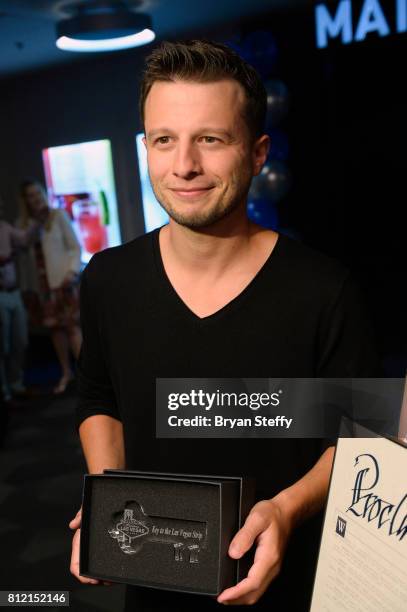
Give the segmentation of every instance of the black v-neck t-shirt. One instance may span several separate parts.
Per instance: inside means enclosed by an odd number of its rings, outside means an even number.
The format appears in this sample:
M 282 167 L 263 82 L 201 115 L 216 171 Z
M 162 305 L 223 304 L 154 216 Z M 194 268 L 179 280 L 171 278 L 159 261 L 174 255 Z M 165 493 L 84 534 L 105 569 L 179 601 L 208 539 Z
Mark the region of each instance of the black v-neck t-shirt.
M 94 256 L 82 274 L 80 299 L 83 342 L 78 365 L 79 400 L 77 414 L 77 428 L 87 416 L 105 414 L 123 421 L 127 469 L 188 473 L 246 475 L 256 478 L 258 499 L 270 498 L 302 477 L 316 462 L 324 448 L 320 439 L 155 439 L 155 378 L 369 377 L 377 375 L 377 359 L 372 338 L 360 296 L 346 269 L 333 260 L 281 234 L 270 256 L 248 286 L 235 298 L 214 314 L 201 318 L 194 314 L 176 293 L 165 272 L 159 248 L 159 229 L 121 246 L 107 249 Z M 308 551 L 303 551 L 307 574 L 314 566 L 318 533 L 308 527 Z M 304 598 L 309 597 L 311 576 L 302 590 Z M 158 592 L 148 591 L 147 601 L 159 600 Z M 179 594 L 165 594 L 175 600 L 174 607 L 180 608 Z M 290 548 L 295 550 L 295 540 L 302 541 L 299 529 Z M 142 593 L 145 589 L 130 589 Z

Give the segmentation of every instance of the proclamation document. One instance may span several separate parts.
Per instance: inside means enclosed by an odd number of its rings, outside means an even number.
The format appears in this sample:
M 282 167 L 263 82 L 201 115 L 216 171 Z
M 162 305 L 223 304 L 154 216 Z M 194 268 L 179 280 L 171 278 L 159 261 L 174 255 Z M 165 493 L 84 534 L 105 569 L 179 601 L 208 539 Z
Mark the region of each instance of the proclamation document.
M 371 432 L 349 421 L 348 426 L 355 437 L 342 437 L 338 439 L 325 516 L 311 607 L 311 612 L 406 612 L 407 608 L 407 449 L 405 445 L 386 438 L 372 436 Z

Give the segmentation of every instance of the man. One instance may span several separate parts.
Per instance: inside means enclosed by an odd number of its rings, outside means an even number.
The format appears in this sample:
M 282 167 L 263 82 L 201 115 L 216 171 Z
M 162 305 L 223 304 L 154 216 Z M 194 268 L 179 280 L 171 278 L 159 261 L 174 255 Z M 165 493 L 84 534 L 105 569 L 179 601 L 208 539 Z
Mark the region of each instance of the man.
M 267 96 L 256 72 L 227 47 L 199 41 L 184 43 L 165 43 L 149 57 L 142 85 L 140 103 L 151 182 L 156 195 L 170 217 L 169 225 L 122 246 L 97 254 L 84 272 L 81 289 L 81 313 L 84 339 L 78 368 L 80 399 L 77 424 L 89 472 L 101 472 L 105 467 L 194 473 L 248 474 L 256 478 L 258 502 L 230 546 L 229 554 L 236 559 L 251 547 L 257 548 L 253 565 L 244 581 L 220 594 L 218 600 L 133 587 L 127 589 L 126 610 L 212 608 L 224 604 L 257 604 L 277 611 L 291 606 L 298 612 L 307 609 L 318 542 L 318 521 L 298 527 L 322 508 L 327 491 L 334 447 L 324 450 L 319 440 L 156 440 L 155 435 L 155 378 L 160 377 L 293 377 L 370 375 L 375 365 L 374 353 L 360 305 L 346 271 L 329 259 L 281 235 L 254 225 L 246 217 L 246 202 L 251 179 L 260 172 L 268 154 L 269 140 L 263 132 Z M 75 530 L 71 570 L 84 584 L 97 582 L 78 575 L 80 511 L 70 525 Z M 283 569 L 279 574 L 290 538 Z

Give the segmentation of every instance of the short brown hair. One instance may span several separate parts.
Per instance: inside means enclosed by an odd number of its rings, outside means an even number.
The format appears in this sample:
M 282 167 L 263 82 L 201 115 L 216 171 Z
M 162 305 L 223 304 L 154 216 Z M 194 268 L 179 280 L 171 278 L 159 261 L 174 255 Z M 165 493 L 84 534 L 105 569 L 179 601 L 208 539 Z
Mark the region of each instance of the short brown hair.
M 227 79 L 233 79 L 240 83 L 244 90 L 246 97 L 246 103 L 244 111 L 244 117 L 251 134 L 257 138 L 263 133 L 267 106 L 267 95 L 263 84 L 256 70 L 230 48 L 223 44 L 202 40 L 192 40 L 188 41 L 172 42 L 165 41 L 146 58 L 146 69 L 142 77 L 139 107 L 141 120 L 143 127 L 145 118 L 144 114 L 146 98 L 154 82 L 159 81 L 171 81 L 180 80 L 204 83 Z

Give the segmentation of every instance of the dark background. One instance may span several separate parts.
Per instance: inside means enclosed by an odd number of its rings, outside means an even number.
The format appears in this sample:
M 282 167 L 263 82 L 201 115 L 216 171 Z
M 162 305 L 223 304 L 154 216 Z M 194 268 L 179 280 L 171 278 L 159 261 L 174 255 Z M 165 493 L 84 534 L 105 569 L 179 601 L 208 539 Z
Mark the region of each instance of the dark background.
M 156 0 L 151 7 L 159 38 L 199 36 L 237 42 L 257 30 L 268 31 L 279 49 L 269 75 L 286 83 L 290 94 L 290 109 L 279 129 L 288 135 L 289 153 L 286 163 L 292 174 L 292 189 L 278 205 L 280 224 L 305 242 L 347 264 L 363 288 L 375 327 L 386 376 L 404 376 L 406 368 L 405 301 L 405 181 L 407 174 L 405 149 L 407 97 L 405 83 L 406 33 L 379 38 L 374 32 L 361 42 L 344 45 L 334 39 L 325 50 L 315 48 L 314 2 L 310 0 L 224 0 L 192 3 L 188 0 Z M 122 235 L 125 242 L 144 232 L 134 135 L 140 130 L 137 109 L 140 74 L 150 46 L 125 52 L 80 57 L 54 54 L 53 25 L 55 0 L 0 0 L 0 193 L 5 201 L 5 218 L 12 222 L 18 215 L 17 191 L 20 180 L 33 175 L 43 181 L 42 148 L 106 138 L 111 140 Z M 60 399 L 43 394 L 0 414 L 0 447 L 2 442 L 0 468 L 1 537 L 3 554 L 0 559 L 1 589 L 69 589 L 74 612 L 116 612 L 121 609 L 123 587 L 82 587 L 68 572 L 72 534 L 66 526 L 80 505 L 83 473 L 86 469 L 74 425 L 75 389 Z M 28 356 L 27 382 L 43 388 L 60 374 L 48 337 L 31 335 Z M 380 4 L 394 33 L 394 0 L 381 0 Z M 355 30 L 362 2 L 353 0 Z M 193 21 L 190 11 L 199 13 L 193 28 L 185 25 Z M 15 43 L 25 41 L 21 54 Z M 206 6 L 211 10 L 204 24 Z M 325 2 L 335 9 L 337 1 Z
M 290 109 L 280 128 L 288 134 L 290 151 L 287 163 L 293 177 L 291 192 L 279 203 L 280 224 L 293 230 L 307 243 L 339 259 L 349 266 L 365 291 L 383 357 L 386 375 L 404 376 L 406 353 L 403 294 L 403 281 L 405 277 L 404 232 L 406 112 L 405 67 L 406 33 L 381 38 L 375 33 L 368 34 L 364 41 L 343 46 L 338 39 L 330 40 L 327 49 L 317 49 L 315 41 L 314 2 L 299 2 L 284 10 L 271 10 L 258 16 L 216 25 L 206 30 L 181 32 L 183 37 L 201 35 L 226 41 L 243 39 L 246 34 L 260 29 L 269 31 L 277 44 L 278 54 L 270 75 L 285 82 L 290 92 Z M 43 178 L 41 150 L 46 147 L 104 138 L 111 139 L 123 241 L 130 240 L 144 231 L 134 137 L 140 129 L 137 110 L 139 79 L 148 46 L 135 50 L 86 58 L 71 63 L 4 78 L 0 81 L 0 187 L 7 206 L 6 215 L 11 220 L 17 216 L 16 191 L 20 180 L 27 175 Z M 394 1 L 382 1 L 381 6 L 394 33 Z M 355 31 L 362 2 L 353 3 Z

